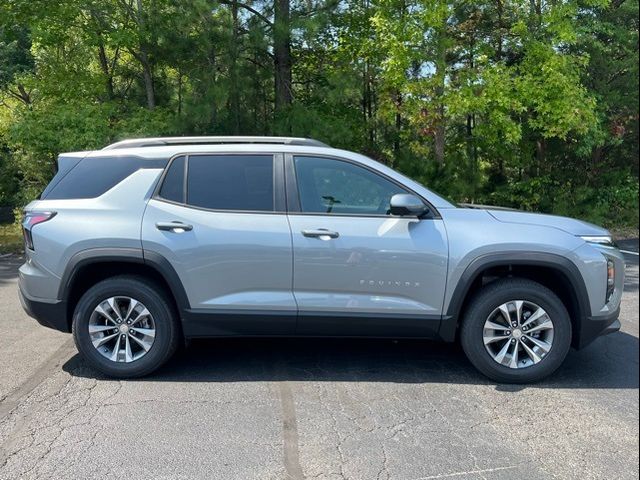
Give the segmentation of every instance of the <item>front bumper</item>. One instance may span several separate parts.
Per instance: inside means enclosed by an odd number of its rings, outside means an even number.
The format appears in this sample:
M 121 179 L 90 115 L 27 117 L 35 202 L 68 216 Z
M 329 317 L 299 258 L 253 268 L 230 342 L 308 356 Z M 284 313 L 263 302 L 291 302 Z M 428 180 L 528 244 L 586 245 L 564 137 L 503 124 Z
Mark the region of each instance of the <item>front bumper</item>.
M 67 315 L 66 302 L 58 301 L 52 303 L 41 301 L 27 296 L 20 286 L 19 291 L 20 301 L 25 312 L 43 326 L 68 333 L 70 332 L 70 325 L 67 319 Z
M 588 345 L 600 336 L 605 335 L 619 331 L 621 327 L 621 324 L 619 320 L 620 306 L 615 311 L 608 315 L 595 317 L 587 317 L 581 322 L 580 329 L 578 333 L 577 340 L 575 347 L 579 349 L 583 348 Z

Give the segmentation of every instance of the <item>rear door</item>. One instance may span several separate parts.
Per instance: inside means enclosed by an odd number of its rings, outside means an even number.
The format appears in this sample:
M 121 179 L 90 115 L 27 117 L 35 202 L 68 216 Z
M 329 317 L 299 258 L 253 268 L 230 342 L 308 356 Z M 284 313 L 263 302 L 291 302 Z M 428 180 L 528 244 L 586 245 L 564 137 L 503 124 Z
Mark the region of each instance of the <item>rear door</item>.
M 155 195 L 149 202 L 143 219 L 142 240 L 145 255 L 158 254 L 168 260 L 183 284 L 190 306 L 185 323 L 190 335 L 264 334 L 289 334 L 295 331 L 296 307 L 292 291 L 292 256 L 291 235 L 284 207 L 283 179 L 283 157 L 279 154 L 248 154 L 203 154 L 178 156 L 171 161 Z
M 413 193 L 394 181 L 368 168 L 345 159 L 303 155 L 287 156 L 287 195 L 294 253 L 294 293 L 299 309 L 298 333 L 315 335 L 400 336 L 433 336 L 439 328 L 446 280 L 447 258 L 447 242 L 443 222 L 434 214 L 431 218 L 395 217 L 389 214 L 390 198 L 396 193 Z

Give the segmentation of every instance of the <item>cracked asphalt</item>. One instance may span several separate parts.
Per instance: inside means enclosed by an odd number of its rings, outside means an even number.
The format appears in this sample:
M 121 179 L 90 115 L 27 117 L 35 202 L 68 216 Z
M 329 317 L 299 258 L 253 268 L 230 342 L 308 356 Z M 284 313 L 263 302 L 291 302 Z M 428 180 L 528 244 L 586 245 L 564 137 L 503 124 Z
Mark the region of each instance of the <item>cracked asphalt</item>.
M 134 478 L 139 479 L 383 479 L 638 478 L 638 257 L 630 255 L 621 318 L 623 331 L 599 339 L 582 351 L 572 351 L 563 367 L 547 381 L 531 386 L 495 385 L 474 371 L 458 346 L 419 341 L 343 340 L 217 340 L 196 342 L 150 378 L 117 382 L 92 371 L 78 356 L 70 336 L 41 327 L 22 312 L 17 296 L 17 256 L 0 259 L 0 479 Z

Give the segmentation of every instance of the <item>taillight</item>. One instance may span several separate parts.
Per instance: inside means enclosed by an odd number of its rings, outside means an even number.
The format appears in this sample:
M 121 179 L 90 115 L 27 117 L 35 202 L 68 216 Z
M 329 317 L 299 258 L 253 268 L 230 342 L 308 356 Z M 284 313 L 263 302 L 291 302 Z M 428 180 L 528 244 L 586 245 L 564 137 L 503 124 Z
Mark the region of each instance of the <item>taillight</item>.
M 611 260 L 607 260 L 607 281 L 606 302 L 608 303 L 612 296 L 615 288 L 615 263 Z
M 41 223 L 48 221 L 56 215 L 56 212 L 25 212 L 24 219 L 22 223 L 22 228 L 25 244 L 28 249 L 34 250 L 33 240 L 31 231 L 34 226 Z

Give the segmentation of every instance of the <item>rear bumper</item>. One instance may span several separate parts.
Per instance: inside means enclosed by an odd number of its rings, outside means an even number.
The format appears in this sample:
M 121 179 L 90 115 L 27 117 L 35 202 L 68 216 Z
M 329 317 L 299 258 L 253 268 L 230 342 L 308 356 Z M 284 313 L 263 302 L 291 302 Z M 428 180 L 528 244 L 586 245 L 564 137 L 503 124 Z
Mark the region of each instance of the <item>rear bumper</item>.
M 579 333 L 575 347 L 579 349 L 588 345 L 600 336 L 605 335 L 619 331 L 621 327 L 621 324 L 619 320 L 620 306 L 615 311 L 608 315 L 595 317 L 587 317 L 581 324 Z
M 70 332 L 69 324 L 66 317 L 66 303 L 61 301 L 56 301 L 52 303 L 37 300 L 29 297 L 19 287 L 19 297 L 23 308 L 27 314 L 43 326 L 68 333 Z

